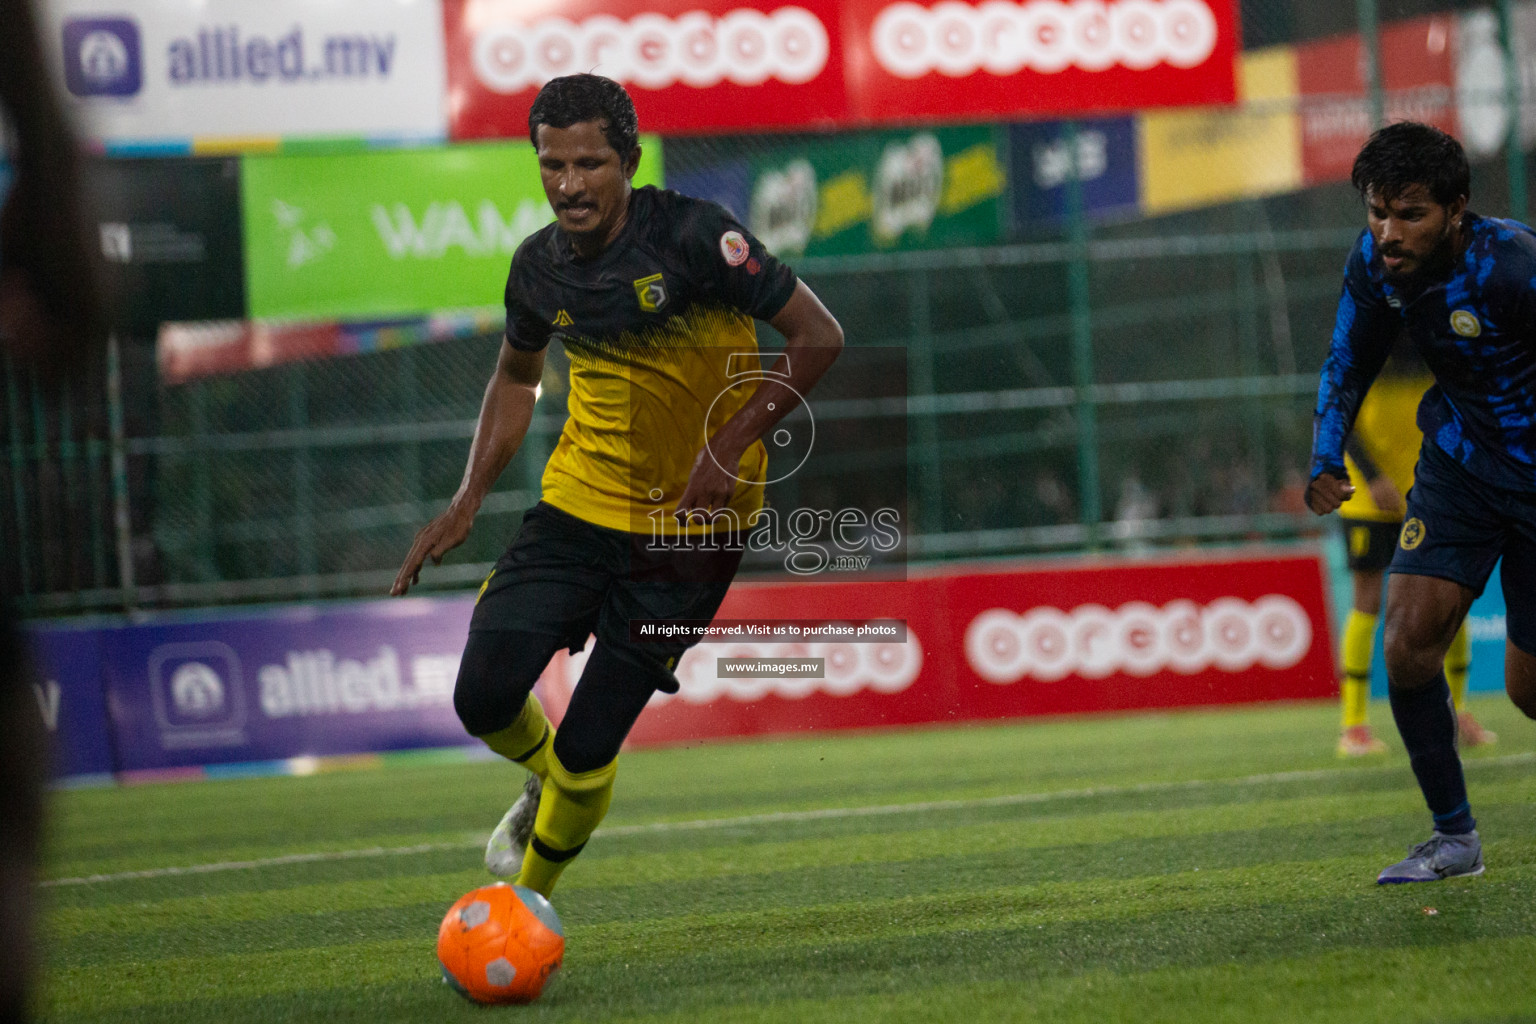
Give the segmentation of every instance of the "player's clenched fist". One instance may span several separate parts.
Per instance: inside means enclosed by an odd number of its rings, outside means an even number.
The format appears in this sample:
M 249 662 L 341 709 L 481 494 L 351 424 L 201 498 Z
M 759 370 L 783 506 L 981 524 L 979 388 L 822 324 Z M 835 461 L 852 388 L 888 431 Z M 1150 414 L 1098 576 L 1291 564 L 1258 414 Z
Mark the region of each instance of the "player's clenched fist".
M 1341 478 L 1325 472 L 1313 478 L 1308 484 L 1305 496 L 1306 505 L 1317 515 L 1324 515 L 1334 511 L 1355 492 L 1355 488 L 1349 484 L 1347 478 Z

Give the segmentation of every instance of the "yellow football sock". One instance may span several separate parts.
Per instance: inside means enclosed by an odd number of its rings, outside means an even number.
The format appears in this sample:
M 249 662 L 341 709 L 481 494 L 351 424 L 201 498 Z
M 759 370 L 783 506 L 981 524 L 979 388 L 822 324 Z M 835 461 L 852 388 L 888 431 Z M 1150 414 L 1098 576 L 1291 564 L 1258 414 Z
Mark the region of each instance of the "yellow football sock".
M 1444 661 L 1444 669 L 1449 685 L 1455 709 L 1459 713 L 1463 708 L 1468 682 L 1470 663 L 1470 638 L 1467 624 L 1464 620 L 1453 640 Z
M 537 697 L 530 693 L 518 717 L 507 728 L 479 737 L 495 752 L 508 759 L 521 764 L 542 778 L 548 777 L 548 759 L 554 733 Z
M 547 753 L 548 770 L 531 840 L 526 849 L 518 883 L 549 897 L 563 869 L 582 849 L 605 815 L 611 801 L 617 760 L 597 769 L 574 775 L 569 773 L 550 749 Z
M 1341 648 L 1342 678 L 1340 684 L 1342 711 L 1342 727 L 1346 729 L 1366 724 L 1368 720 L 1368 708 L 1373 644 L 1378 616 L 1352 609 L 1346 619 Z

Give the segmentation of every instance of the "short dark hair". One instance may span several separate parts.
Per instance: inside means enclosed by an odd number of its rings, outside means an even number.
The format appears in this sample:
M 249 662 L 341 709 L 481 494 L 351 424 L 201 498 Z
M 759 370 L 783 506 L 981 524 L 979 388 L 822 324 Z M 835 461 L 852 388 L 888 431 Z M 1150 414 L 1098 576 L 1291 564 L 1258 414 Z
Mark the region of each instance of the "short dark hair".
M 622 160 L 626 160 L 638 144 L 639 129 L 637 115 L 631 98 L 619 83 L 606 77 L 590 74 L 576 74 L 552 79 L 543 86 L 536 97 L 529 113 L 529 140 L 537 147 L 537 130 L 540 125 L 563 129 L 584 121 L 601 121 L 604 136 Z
M 1352 168 L 1351 182 L 1364 199 L 1368 191 L 1379 199 L 1391 201 L 1413 185 L 1423 185 L 1437 204 L 1445 206 L 1470 193 L 1470 173 L 1465 151 L 1457 140 L 1438 128 L 1418 122 L 1404 121 L 1385 126 L 1373 133 L 1358 154 Z

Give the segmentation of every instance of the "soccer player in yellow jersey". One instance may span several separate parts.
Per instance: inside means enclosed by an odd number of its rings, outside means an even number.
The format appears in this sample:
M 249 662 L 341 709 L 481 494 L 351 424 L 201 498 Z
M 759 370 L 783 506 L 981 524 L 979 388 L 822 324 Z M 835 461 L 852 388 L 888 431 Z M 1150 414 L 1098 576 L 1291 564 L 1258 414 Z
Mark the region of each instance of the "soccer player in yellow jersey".
M 559 338 L 571 360 L 568 419 L 543 476 L 542 496 L 480 590 L 453 697 L 467 731 L 530 772 L 524 792 L 493 832 L 485 854 L 488 869 L 547 895 L 607 812 L 621 744 L 654 691 L 677 691 L 673 669 L 691 641 L 639 642 L 630 625 L 637 620 L 711 620 L 742 557 L 741 537 L 762 505 L 767 456 L 760 438 L 794 407 L 834 361 L 844 341 L 839 325 L 809 288 L 718 205 L 631 183 L 640 155 L 635 108 L 620 84 L 592 74 L 553 79 L 539 92 L 528 125 L 555 222 L 526 239 L 513 257 L 505 293 L 506 329 L 496 368 L 487 387 L 464 478 L 448 509 L 420 531 L 391 591 L 406 594 L 428 557 L 435 563 L 467 536 L 479 504 L 525 438 L 549 341 Z M 594 633 L 597 638 L 558 730 L 552 727 L 531 690 L 558 649 L 580 650 Z M 782 357 L 745 387 L 738 375 L 759 369 L 754 318 L 768 321 L 787 341 Z
M 1383 576 L 1396 548 L 1422 437 L 1414 422 L 1418 404 L 1434 380 L 1406 335 L 1399 342 L 1365 397 L 1345 448 L 1345 461 L 1354 494 L 1338 508 L 1344 527 L 1352 589 L 1352 606 L 1345 623 L 1340 653 L 1342 728 L 1337 750 L 1341 758 L 1383 753 L 1388 747 L 1374 735 L 1367 720 L 1373 648 L 1382 597 Z M 1470 641 L 1464 621 L 1443 662 L 1458 717 L 1461 744 L 1468 746 L 1496 743 L 1497 735 L 1481 726 L 1464 706 L 1470 663 Z

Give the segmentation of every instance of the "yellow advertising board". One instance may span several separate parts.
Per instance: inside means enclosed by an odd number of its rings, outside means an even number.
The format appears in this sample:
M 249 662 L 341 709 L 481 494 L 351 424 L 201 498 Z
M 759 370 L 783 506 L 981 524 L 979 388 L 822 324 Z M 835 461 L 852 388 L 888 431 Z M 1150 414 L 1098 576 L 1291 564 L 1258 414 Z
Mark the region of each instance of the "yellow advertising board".
M 1238 106 L 1149 112 L 1139 115 L 1139 154 L 1142 210 L 1151 215 L 1299 189 L 1303 181 L 1295 51 L 1284 46 L 1243 53 L 1238 60 Z

